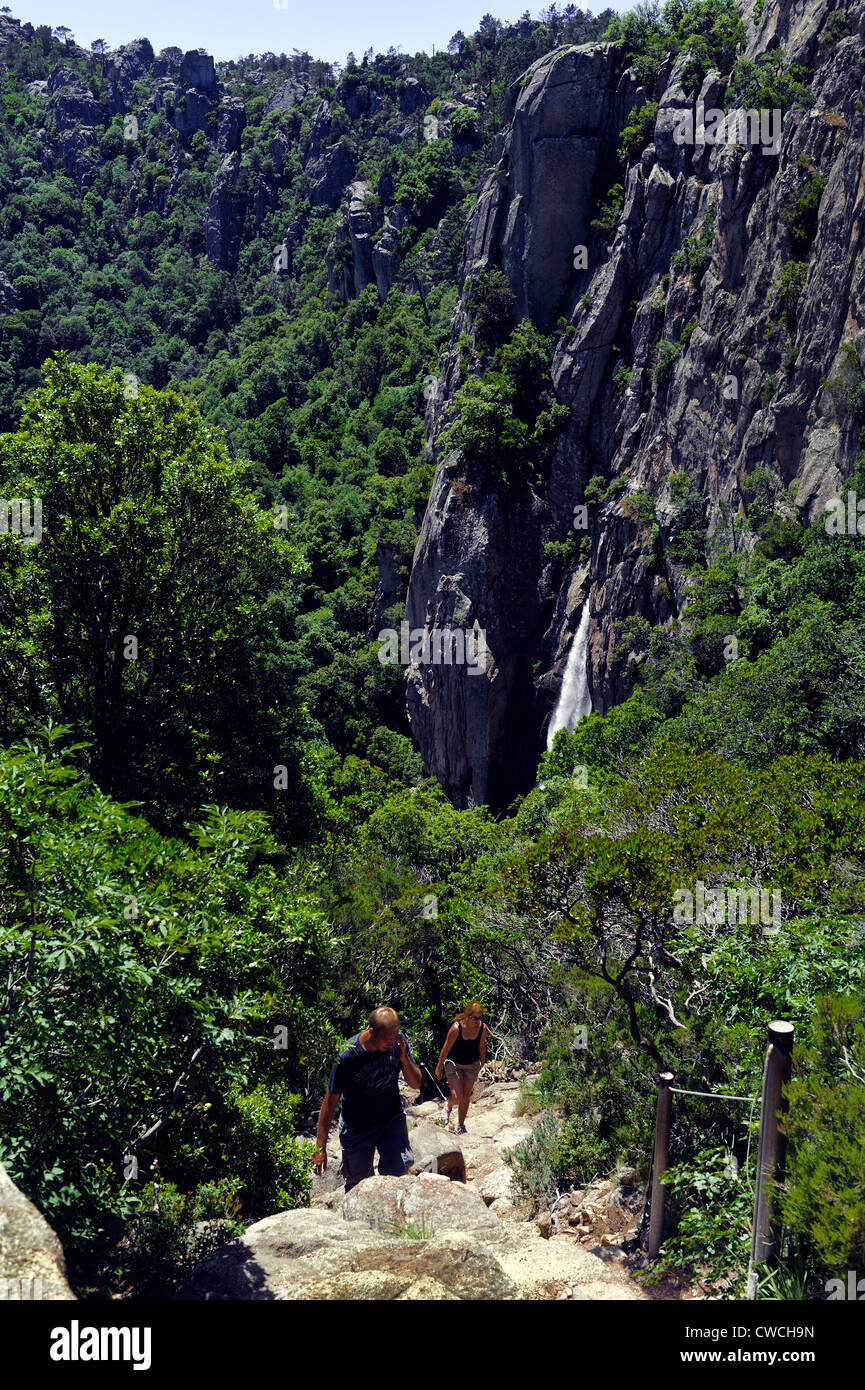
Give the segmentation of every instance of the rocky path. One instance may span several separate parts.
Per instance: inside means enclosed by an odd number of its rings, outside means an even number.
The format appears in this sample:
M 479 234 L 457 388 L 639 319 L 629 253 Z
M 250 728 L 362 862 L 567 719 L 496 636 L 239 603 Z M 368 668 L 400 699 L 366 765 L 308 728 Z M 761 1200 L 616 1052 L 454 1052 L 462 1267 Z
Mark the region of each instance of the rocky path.
M 536 1218 L 511 1189 L 511 1170 L 503 1160 L 508 1150 L 530 1134 L 533 1121 L 519 1113 L 517 1080 L 479 1083 L 467 1121 L 468 1134 L 459 1136 L 436 1123 L 441 1103 L 414 1104 L 414 1093 L 403 1093 L 415 1164 L 405 1177 L 374 1176 L 345 1193 L 337 1170 L 340 1156 L 335 1126 L 329 1138 L 327 1172 L 315 1180 L 311 1208 L 274 1213 L 202 1261 L 178 1297 L 185 1299 L 237 1299 L 394 1301 L 645 1300 L 648 1296 L 629 1274 L 619 1246 L 624 1231 L 634 1225 L 641 1195 L 629 1181 L 596 1183 L 588 1191 L 562 1194 L 553 1210 Z
M 618 1259 L 616 1232 L 609 1229 L 605 1216 L 620 1230 L 633 1224 L 631 1210 L 622 1210 L 619 1201 L 605 1202 L 617 1189 L 609 1182 L 579 1195 L 580 1201 L 573 1205 L 563 1197 L 553 1220 L 533 1220 L 511 1191 L 511 1170 L 504 1162 L 504 1153 L 531 1134 L 533 1120 L 518 1114 L 519 1081 L 487 1084 L 478 1083 L 466 1123 L 467 1134 L 454 1137 L 464 1157 L 467 1189 L 478 1192 L 488 1207 L 504 1224 L 508 1237 L 496 1257 L 519 1288 L 521 1297 L 532 1299 L 624 1300 L 643 1299 L 647 1297 Z M 408 1118 L 427 1124 L 441 1114 L 440 1102 L 407 1107 Z M 596 1205 L 604 1210 L 600 1221 L 590 1220 L 586 1209 Z M 571 1211 L 581 1213 L 583 1220 L 577 1221 Z

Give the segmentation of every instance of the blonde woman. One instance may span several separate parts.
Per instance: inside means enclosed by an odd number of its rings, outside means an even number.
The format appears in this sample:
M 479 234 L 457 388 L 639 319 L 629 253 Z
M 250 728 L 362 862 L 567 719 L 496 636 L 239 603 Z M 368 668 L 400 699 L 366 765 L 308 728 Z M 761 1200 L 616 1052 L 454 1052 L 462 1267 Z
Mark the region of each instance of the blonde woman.
M 449 1028 L 435 1071 L 436 1079 L 441 1080 L 444 1071 L 450 1091 L 450 1100 L 442 1108 L 441 1117 L 446 1127 L 449 1125 L 451 1110 L 457 1108 L 457 1134 L 466 1134 L 465 1121 L 474 1085 L 485 1059 L 487 1028 L 483 1015 L 483 1007 L 479 1001 L 471 1001 Z

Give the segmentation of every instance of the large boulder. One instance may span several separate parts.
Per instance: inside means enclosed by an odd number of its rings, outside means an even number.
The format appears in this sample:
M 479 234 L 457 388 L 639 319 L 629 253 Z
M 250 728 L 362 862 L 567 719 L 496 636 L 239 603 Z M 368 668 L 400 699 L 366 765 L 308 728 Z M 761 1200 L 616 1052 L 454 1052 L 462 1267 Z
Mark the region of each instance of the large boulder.
M 173 123 L 178 132 L 187 137 L 199 131 L 208 131 L 210 123 L 209 118 L 216 108 L 209 95 L 199 88 L 190 88 L 179 92 L 174 109 Z
M 384 302 L 390 289 L 396 280 L 400 265 L 400 234 L 410 218 L 409 209 L 401 205 L 395 205 L 387 210 L 383 228 L 372 253 L 373 268 L 380 302 Z
M 58 1238 L 36 1208 L 18 1189 L 0 1163 L 0 1299 L 34 1299 L 46 1301 L 75 1300 L 66 1280 L 64 1254 Z
M 246 123 L 246 115 L 245 108 L 242 102 L 233 98 L 226 101 L 220 109 L 217 142 L 218 152 L 223 155 L 240 151 L 240 145 L 241 135 Z
M 78 126 L 93 127 L 100 123 L 102 114 L 100 104 L 73 70 L 61 65 L 53 70 L 48 80 L 48 90 L 54 97 L 54 114 L 58 132 L 65 132 Z
M 354 175 L 354 160 L 345 142 L 341 140 L 325 150 L 317 161 L 311 165 L 307 165 L 307 172 L 313 181 L 309 196 L 310 203 L 316 206 L 326 206 L 334 210 L 341 200 L 343 191 Z
M 454 1135 L 440 1127 L 421 1123 L 412 1128 L 410 1136 L 411 1147 L 416 1160 L 409 1170 L 409 1174 L 417 1174 L 423 1171 L 435 1172 L 451 1180 L 466 1182 L 465 1158 L 458 1140 Z
M 412 115 L 418 108 L 427 106 L 429 100 L 428 94 L 420 82 L 415 77 L 410 77 L 405 80 L 404 87 L 399 97 L 400 109 L 403 115 Z
M 264 112 L 268 114 L 273 111 L 285 111 L 300 103 L 308 93 L 308 85 L 301 79 L 289 78 L 269 97 Z
M 147 38 L 134 40 L 118 49 L 113 55 L 118 84 L 124 91 L 130 88 L 134 82 L 143 79 L 154 67 L 155 59 L 151 43 Z
M 98 163 L 98 142 L 95 130 L 91 127 L 83 127 L 68 129 L 59 135 L 59 147 L 65 174 L 72 179 L 81 189 L 91 182 Z
M 491 1252 L 478 1245 L 475 1236 L 449 1232 L 420 1241 L 373 1229 L 361 1222 L 349 1222 L 330 1211 L 317 1208 L 280 1213 L 255 1224 L 241 1237 L 209 1255 L 197 1268 L 178 1296 L 182 1300 L 347 1300 L 376 1301 L 397 1299 L 516 1299 L 516 1287 Z M 371 1186 L 391 1179 L 371 1179 L 359 1186 Z
M 197 88 L 214 97 L 217 93 L 217 82 L 213 56 L 196 51 L 189 51 L 184 54 L 181 64 L 179 76 L 182 84 L 192 88 Z
M 378 1177 L 363 1181 L 346 1194 L 342 1204 L 342 1213 L 347 1223 L 361 1222 L 382 1232 L 399 1231 L 430 1232 L 434 1234 L 457 1231 L 473 1234 L 484 1241 L 497 1242 L 505 1238 L 506 1233 L 502 1224 L 487 1208 L 481 1196 L 460 1183 L 451 1181 L 442 1175 L 424 1173 L 417 1177 Z
M 358 296 L 373 279 L 372 236 L 373 220 L 367 200 L 369 184 L 362 181 L 350 183 L 341 216 L 336 228 L 334 240 L 328 250 L 326 258 L 329 274 L 328 286 L 332 293 L 339 295 L 345 302 Z
M 236 264 L 237 254 L 247 206 L 247 194 L 242 175 L 240 156 L 235 152 L 225 157 L 220 164 L 209 199 L 205 223 L 205 232 L 207 255 L 212 265 L 223 269 L 233 269 Z

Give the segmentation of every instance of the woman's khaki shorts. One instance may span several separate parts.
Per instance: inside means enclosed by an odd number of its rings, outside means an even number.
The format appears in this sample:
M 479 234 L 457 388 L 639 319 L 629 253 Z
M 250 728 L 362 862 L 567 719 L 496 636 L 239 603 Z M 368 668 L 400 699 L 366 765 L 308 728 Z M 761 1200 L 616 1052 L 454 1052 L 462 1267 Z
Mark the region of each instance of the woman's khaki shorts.
M 448 1082 L 455 1088 L 454 1083 L 458 1080 L 464 1085 L 469 1084 L 469 1094 L 477 1080 L 482 1064 L 480 1060 L 470 1064 L 457 1064 L 448 1058 L 443 1065 Z

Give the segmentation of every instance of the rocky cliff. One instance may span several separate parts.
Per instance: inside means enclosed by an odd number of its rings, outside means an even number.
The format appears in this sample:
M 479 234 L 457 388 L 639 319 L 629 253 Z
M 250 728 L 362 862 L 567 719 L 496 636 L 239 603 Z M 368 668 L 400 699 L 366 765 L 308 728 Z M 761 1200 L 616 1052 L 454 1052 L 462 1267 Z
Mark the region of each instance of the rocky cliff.
M 654 625 L 681 618 L 689 588 L 674 542 L 684 491 L 701 513 L 704 532 L 720 546 L 733 517 L 741 520 L 748 545 L 746 477 L 760 467 L 772 475 L 780 509 L 812 522 L 853 472 L 859 447 L 858 420 L 830 384 L 863 361 L 863 260 L 865 6 L 850 5 L 843 24 L 824 1 L 766 3 L 756 30 L 747 4 L 748 60 L 782 45 L 785 63 L 810 68 L 810 105 L 778 112 L 779 138 L 767 140 L 750 118 L 723 126 L 716 144 L 706 140 L 706 112 L 729 104 L 730 74 L 710 71 L 697 91 L 683 83 L 683 58 L 663 65 L 653 91 L 646 91 L 614 45 L 599 44 L 556 52 L 539 61 L 511 91 L 511 117 L 467 228 L 451 345 L 426 417 L 436 473 L 414 559 L 407 608 L 412 627 L 477 624 L 486 631 L 487 668 L 481 677 L 465 666 L 410 666 L 407 705 L 426 764 L 460 805 L 487 802 L 501 807 L 530 785 L 583 606 L 589 603 L 588 681 L 594 707 L 604 713 L 627 692 L 612 652 L 625 619 L 638 614 Z M 473 338 L 471 292 L 479 274 L 493 266 L 506 275 L 521 316 L 547 331 L 563 315 L 551 368 L 557 397 L 571 409 L 546 485 L 496 481 L 463 455 L 445 452 L 438 443 L 463 372 L 465 337 Z M 620 215 L 611 242 L 589 226 L 606 165 L 628 115 L 656 100 L 653 138 L 628 166 Z M 576 563 L 562 573 L 546 560 L 545 544 L 566 538 L 591 477 L 588 541 Z M 638 493 L 652 499 L 655 533 L 637 504 Z

